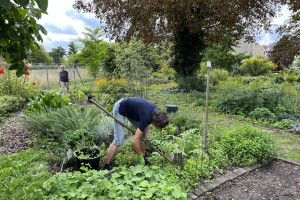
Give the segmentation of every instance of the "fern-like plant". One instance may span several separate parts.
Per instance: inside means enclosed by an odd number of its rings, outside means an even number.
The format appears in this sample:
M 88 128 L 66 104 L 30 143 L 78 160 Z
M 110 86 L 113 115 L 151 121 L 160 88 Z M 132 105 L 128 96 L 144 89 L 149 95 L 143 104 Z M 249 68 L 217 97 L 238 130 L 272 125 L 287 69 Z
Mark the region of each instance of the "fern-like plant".
M 61 136 L 63 132 L 71 130 L 84 129 L 91 130 L 95 126 L 99 125 L 102 119 L 103 113 L 102 115 L 96 107 L 82 110 L 78 108 L 69 106 L 66 106 L 59 109 L 54 110 L 46 109 L 39 113 L 29 113 L 24 116 L 21 120 L 21 124 L 25 127 L 35 132 L 39 132 L 43 130 L 47 129 L 56 136 Z
M 296 120 L 291 126 L 291 130 L 293 133 L 300 134 L 300 119 Z

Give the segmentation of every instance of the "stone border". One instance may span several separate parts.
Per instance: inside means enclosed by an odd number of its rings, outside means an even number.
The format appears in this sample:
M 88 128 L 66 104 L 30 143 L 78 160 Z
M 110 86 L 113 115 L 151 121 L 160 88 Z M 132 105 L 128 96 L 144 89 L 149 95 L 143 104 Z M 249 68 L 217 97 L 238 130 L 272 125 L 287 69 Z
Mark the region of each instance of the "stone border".
M 191 200 L 197 199 L 197 198 L 206 192 L 209 192 L 215 189 L 225 182 L 235 179 L 241 176 L 254 170 L 264 166 L 275 160 L 280 160 L 284 162 L 288 162 L 288 163 L 300 166 L 300 161 L 295 161 L 279 157 L 271 159 L 269 161 L 263 164 L 256 164 L 250 167 L 238 168 L 232 171 L 231 171 L 224 175 L 215 179 L 216 180 L 212 183 L 207 183 L 199 186 L 199 188 L 195 190 L 190 194 L 188 195 L 188 199 Z
M 240 168 L 234 169 L 236 170 L 231 171 L 224 175 L 215 179 L 213 183 L 207 183 L 203 185 L 200 185 L 198 189 L 194 190 L 191 194 L 188 195 L 188 199 L 191 200 L 197 199 L 197 198 L 206 192 L 209 192 L 215 189 L 226 182 L 237 178 L 243 175 L 252 171 L 268 164 L 275 159 L 272 159 L 267 162 L 263 164 L 256 164 L 252 166 L 248 167 Z

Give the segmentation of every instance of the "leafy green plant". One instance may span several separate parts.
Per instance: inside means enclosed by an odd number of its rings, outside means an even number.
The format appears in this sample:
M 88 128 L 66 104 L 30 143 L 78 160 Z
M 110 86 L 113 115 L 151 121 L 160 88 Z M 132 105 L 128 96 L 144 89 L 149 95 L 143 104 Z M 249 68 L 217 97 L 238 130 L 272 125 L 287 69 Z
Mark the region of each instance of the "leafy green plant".
M 28 104 L 27 103 L 28 107 L 26 110 L 26 113 L 30 113 L 31 112 L 35 113 L 36 112 L 40 112 L 44 109 L 52 109 L 61 108 L 64 106 L 70 105 L 69 104 L 70 100 L 65 100 L 60 94 L 59 92 L 52 92 L 54 93 L 37 94 L 35 98 L 36 99 L 31 100 Z
M 75 144 L 81 140 L 84 140 L 86 146 L 87 144 L 87 146 L 93 141 L 94 137 L 94 133 L 90 132 L 89 130 L 83 129 L 79 129 L 75 130 L 70 130 L 63 133 L 61 138 L 59 138 L 62 142 L 62 143 L 71 147 L 72 148 L 73 148 L 77 145 Z
M 195 74 L 196 75 L 187 76 L 183 76 L 177 75 L 175 79 L 176 79 L 176 82 L 178 82 L 180 90 L 181 89 L 182 89 L 187 92 L 195 90 L 197 91 L 204 92 L 205 90 L 205 81 L 206 81 L 204 77 L 202 76 L 198 76 Z
M 72 92 L 63 96 L 62 95 L 63 99 L 65 99 L 68 103 L 69 99 L 71 103 L 76 104 L 82 104 L 87 101 L 87 97 L 82 91 L 78 90 L 73 90 Z
M 286 129 L 287 129 L 291 128 L 293 123 L 294 123 L 294 120 L 288 119 L 284 119 L 279 122 L 274 123 L 273 126 L 277 128 Z
M 75 153 L 79 159 L 88 159 L 95 158 L 101 155 L 101 152 L 98 146 L 89 146 L 87 147 L 78 149 Z
M 29 74 L 30 73 L 28 73 L 22 77 L 17 76 L 15 71 L 11 71 L 7 69 L 8 65 L 6 65 L 6 67 L 3 66 L 2 70 L 0 65 L 0 94 L 3 95 L 10 95 L 21 96 L 24 98 L 28 98 L 32 97 L 34 92 L 36 91 L 36 87 L 34 82 L 30 81 Z
M 0 96 L 0 122 L 6 117 L 10 115 L 12 113 L 19 110 L 21 108 L 25 105 L 25 99 L 21 97 L 11 96 L 3 95 L 5 96 Z
M 271 157 L 274 156 L 276 148 L 272 135 L 268 132 L 264 132 L 258 129 L 254 128 L 249 124 L 243 124 L 233 128 L 232 130 L 227 130 L 221 133 L 221 137 L 220 144 L 224 150 L 228 157 L 232 162 L 242 166 L 252 165 L 252 164 L 265 161 Z
M 219 69 L 214 69 L 211 71 L 210 78 L 210 84 L 215 85 L 216 85 L 221 81 L 226 81 L 229 76 L 229 72 L 227 70 Z
M 258 121 L 262 121 L 273 122 L 276 120 L 276 115 L 273 113 L 267 108 L 258 108 L 254 109 L 254 110 L 250 112 L 249 116 L 253 119 Z
M 49 199 L 84 199 L 88 198 L 101 199 L 187 199 L 187 192 L 179 184 L 178 179 L 156 166 L 148 167 L 139 165 L 134 167 L 126 168 L 119 172 L 112 174 L 109 180 L 104 177 L 104 174 L 108 171 L 101 171 L 89 170 L 84 173 L 77 172 L 71 173 L 59 173 L 50 178 L 48 181 L 43 184 L 43 190 Z
M 18 199 L 22 200 L 33 199 L 43 199 L 44 193 L 42 190 L 42 184 L 51 177 L 51 175 L 48 170 L 48 166 L 46 160 L 49 160 L 48 153 L 45 151 L 40 149 L 38 150 L 32 150 L 32 149 L 8 156 L 4 156 L 0 157 L 0 199 Z
M 174 113 L 170 113 L 169 116 L 171 120 L 171 123 L 178 127 L 180 131 L 183 131 L 195 128 L 199 129 L 200 126 L 202 122 L 202 119 L 189 114 L 190 113 L 186 114 L 182 112 L 178 112 Z

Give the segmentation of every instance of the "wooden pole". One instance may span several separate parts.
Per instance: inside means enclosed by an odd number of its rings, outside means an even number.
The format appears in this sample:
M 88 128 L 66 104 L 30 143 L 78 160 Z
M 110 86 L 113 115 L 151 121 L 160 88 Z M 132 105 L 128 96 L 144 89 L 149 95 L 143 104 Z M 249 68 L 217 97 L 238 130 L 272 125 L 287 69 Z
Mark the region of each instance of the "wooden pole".
M 204 152 L 206 152 L 207 145 L 208 131 L 207 125 L 208 121 L 208 110 L 209 94 L 209 87 L 210 73 L 211 63 L 209 60 L 207 63 L 207 79 L 206 96 L 206 101 L 205 116 L 205 120 L 204 137 L 204 148 L 203 146 Z
M 48 91 L 49 93 L 49 83 L 48 70 L 48 66 L 46 61 L 46 65 L 47 79 Z

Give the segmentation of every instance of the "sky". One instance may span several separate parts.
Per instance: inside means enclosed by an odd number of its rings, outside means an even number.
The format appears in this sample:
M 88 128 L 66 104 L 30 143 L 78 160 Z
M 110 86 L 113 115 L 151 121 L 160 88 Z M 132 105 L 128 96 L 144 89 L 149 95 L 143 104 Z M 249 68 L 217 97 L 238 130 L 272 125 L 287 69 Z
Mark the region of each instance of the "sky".
M 56 48 L 60 46 L 67 50 L 69 49 L 68 45 L 69 43 L 84 35 L 81 33 L 85 31 L 85 27 L 89 27 L 94 29 L 101 25 L 98 19 L 94 17 L 94 14 L 88 13 L 79 12 L 72 7 L 75 1 L 76 0 L 49 0 L 48 3 L 48 10 L 47 8 L 48 15 L 43 15 L 41 20 L 38 21 L 38 23 L 44 26 L 48 32 L 47 36 L 43 36 L 43 45 L 47 51 L 51 51 L 52 48 Z M 263 33 L 259 34 L 256 38 L 257 42 L 263 45 L 267 45 L 272 43 L 278 38 L 278 34 L 274 33 L 275 28 L 273 28 L 273 33 Z M 282 11 L 281 16 L 277 17 L 273 22 L 274 27 L 283 24 L 290 14 L 290 13 L 287 7 L 284 7 Z

